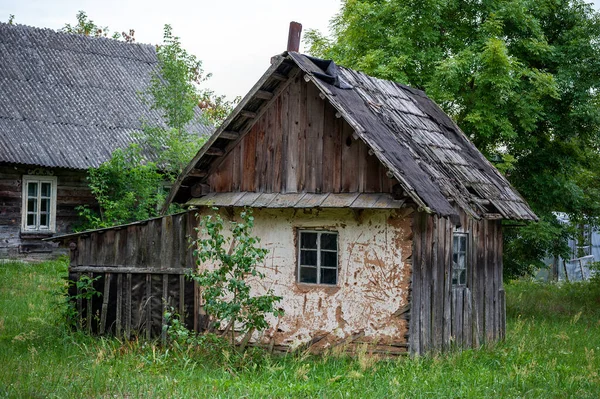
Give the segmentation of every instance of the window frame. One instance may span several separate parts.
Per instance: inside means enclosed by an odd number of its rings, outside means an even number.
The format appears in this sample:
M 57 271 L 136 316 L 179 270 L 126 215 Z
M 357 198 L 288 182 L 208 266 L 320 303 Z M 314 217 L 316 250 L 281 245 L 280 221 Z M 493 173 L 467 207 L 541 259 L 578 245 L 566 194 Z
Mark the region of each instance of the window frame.
M 452 244 L 451 285 L 452 288 L 464 288 L 468 287 L 468 279 L 469 259 L 469 255 L 468 257 L 470 247 L 469 242 L 469 233 L 464 231 L 453 231 Z M 457 237 L 463 237 L 464 239 L 465 247 L 464 252 L 459 249 L 458 254 L 464 254 L 464 268 L 455 268 L 454 265 L 455 265 L 454 256 L 457 254 L 454 250 L 454 242 Z M 460 274 L 457 278 L 457 283 L 454 282 L 454 270 L 464 270 L 465 276 L 465 283 L 460 283 Z
M 299 284 L 315 285 L 327 287 L 337 287 L 339 282 L 339 232 L 330 230 L 306 229 L 299 228 L 297 231 L 297 257 L 296 282 Z M 316 282 L 301 282 L 301 267 L 303 266 L 301 263 L 302 239 L 302 233 L 317 233 L 317 249 L 316 247 L 317 256 L 316 273 L 317 277 Z M 335 284 L 321 283 L 321 268 L 329 269 L 333 270 L 335 268 L 328 266 L 321 266 L 321 251 L 330 252 L 335 252 L 336 256 L 335 275 Z M 321 249 L 321 234 L 331 234 L 336 236 L 336 250 Z M 304 265 L 304 267 L 312 267 L 312 265 Z
M 51 176 L 23 175 L 22 180 L 22 202 L 21 217 L 22 221 L 21 226 L 21 230 L 23 233 L 44 234 L 52 234 L 56 232 L 57 186 L 57 176 Z M 37 210 L 35 211 L 36 219 L 36 225 L 33 227 L 28 225 L 27 217 L 29 213 L 28 206 L 29 195 L 28 188 L 30 183 L 38 183 L 37 196 L 36 195 L 37 205 Z M 41 207 L 41 198 L 42 200 L 41 189 L 42 183 L 50 183 L 50 196 L 45 198 L 49 199 L 48 214 L 49 218 L 48 228 L 41 228 L 40 221 L 42 212 Z

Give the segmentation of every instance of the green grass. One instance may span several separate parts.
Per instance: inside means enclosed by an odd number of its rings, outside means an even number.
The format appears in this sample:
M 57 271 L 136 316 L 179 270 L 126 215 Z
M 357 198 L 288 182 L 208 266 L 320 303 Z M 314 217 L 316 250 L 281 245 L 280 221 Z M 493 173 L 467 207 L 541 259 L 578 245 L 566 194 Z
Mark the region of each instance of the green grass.
M 333 353 L 322 357 L 311 357 L 300 354 L 283 357 L 272 357 L 256 352 L 238 358 L 222 351 L 207 352 L 165 349 L 148 342 L 121 342 L 115 339 L 102 339 L 71 333 L 60 325 L 54 292 L 60 287 L 60 276 L 66 274 L 66 265 L 60 261 L 34 265 L 14 263 L 0 264 L 0 397 L 63 398 L 92 397 L 96 398 L 265 397 L 389 398 L 396 397 L 424 398 L 441 397 L 464 398 L 498 397 L 565 398 L 600 398 L 600 284 L 545 285 L 527 282 L 507 284 L 508 329 L 506 341 L 489 348 L 459 352 L 443 356 L 378 361 L 366 353 L 353 360 Z

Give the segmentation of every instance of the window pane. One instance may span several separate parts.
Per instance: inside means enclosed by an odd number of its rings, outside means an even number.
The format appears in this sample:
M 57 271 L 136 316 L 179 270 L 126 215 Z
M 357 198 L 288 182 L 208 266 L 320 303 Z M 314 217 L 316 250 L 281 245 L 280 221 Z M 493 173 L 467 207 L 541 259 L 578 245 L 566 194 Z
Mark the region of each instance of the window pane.
M 36 214 L 28 213 L 27 216 L 27 224 L 28 228 L 30 226 L 35 227 L 36 225 Z
M 453 238 L 453 252 L 455 253 L 459 252 L 459 237 L 458 235 L 454 235 Z
M 321 254 L 321 266 L 325 266 L 336 267 L 337 265 L 337 252 L 330 252 L 322 251 Z
M 44 182 L 42 183 L 41 184 L 41 196 L 46 197 L 50 197 L 51 195 L 51 183 Z
M 460 246 L 460 251 L 462 252 L 466 252 L 466 237 L 465 235 L 461 235 L 459 236 Z
M 40 227 L 44 227 L 47 228 L 49 227 L 48 218 L 48 214 L 46 213 L 41 213 L 40 216 Z
M 300 257 L 300 263 L 301 265 L 305 265 L 316 266 L 317 264 L 317 251 L 307 250 L 301 250 Z
M 466 270 L 462 269 L 464 270 L 460 270 L 459 275 L 459 284 L 462 285 L 466 285 Z
M 317 233 L 310 233 L 305 232 L 301 233 L 301 248 L 307 248 L 316 249 L 317 247 Z
M 320 284 L 328 284 L 333 285 L 337 284 L 337 269 L 320 268 L 321 276 Z
M 49 210 L 50 203 L 50 199 L 42 199 L 40 203 L 41 211 L 42 212 L 48 212 Z
M 315 267 L 300 267 L 300 272 L 299 281 L 302 283 L 317 283 L 317 268 Z
M 457 259 L 458 257 L 456 264 L 458 268 L 463 269 L 466 267 L 466 255 L 464 254 L 458 254 Z
M 30 212 L 37 212 L 37 198 L 29 198 L 28 200 L 27 211 Z
M 28 196 L 31 197 L 37 197 L 37 186 L 38 188 L 37 182 L 29 182 L 28 185 Z
M 337 234 L 322 233 L 321 236 L 321 249 L 337 250 Z

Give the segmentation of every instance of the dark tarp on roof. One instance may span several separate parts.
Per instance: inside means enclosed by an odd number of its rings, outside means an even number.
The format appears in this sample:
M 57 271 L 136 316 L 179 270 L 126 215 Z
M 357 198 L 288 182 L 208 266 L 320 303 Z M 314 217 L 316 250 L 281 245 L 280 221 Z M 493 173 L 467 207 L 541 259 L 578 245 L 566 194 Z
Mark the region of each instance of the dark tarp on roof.
M 108 159 L 114 150 L 136 140 L 134 133 L 140 131 L 142 119 L 151 124 L 163 124 L 160 113 L 141 101 L 140 93 L 146 89 L 150 81 L 151 73 L 157 66 L 155 47 L 151 45 L 126 43 L 110 39 L 60 33 L 47 29 L 0 23 L 0 162 L 81 169 L 97 166 Z M 189 131 L 196 134 L 209 134 L 212 129 L 195 120 L 189 127 Z

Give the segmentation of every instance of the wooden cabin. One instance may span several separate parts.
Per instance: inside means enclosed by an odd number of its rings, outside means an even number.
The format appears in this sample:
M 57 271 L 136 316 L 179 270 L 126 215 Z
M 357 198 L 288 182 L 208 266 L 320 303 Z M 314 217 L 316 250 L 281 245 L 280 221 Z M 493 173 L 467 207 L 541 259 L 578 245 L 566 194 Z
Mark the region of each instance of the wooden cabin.
M 109 159 L 113 151 L 137 141 L 136 133 L 140 133 L 142 120 L 152 124 L 162 124 L 162 116 L 140 100 L 140 93 L 146 89 L 157 63 L 155 47 L 150 45 L 126 43 L 111 39 L 61 33 L 46 29 L 0 23 L 0 258 L 47 258 L 60 252 L 55 245 L 41 240 L 54 235 L 69 233 L 78 221 L 77 205 L 96 205 L 86 180 L 86 171 Z M 208 134 L 211 129 L 197 122 L 192 131 Z
M 261 268 L 266 278 L 252 281 L 255 294 L 270 289 L 282 297 L 283 316 L 270 319 L 270 329 L 253 336 L 254 343 L 281 350 L 307 346 L 316 351 L 341 345 L 350 351 L 362 344 L 370 345 L 370 351 L 394 354 L 446 351 L 454 346 L 475 347 L 505 337 L 505 301 L 502 277 L 502 219 L 531 221 L 537 218 L 504 177 L 491 165 L 444 112 L 421 91 L 338 66 L 334 62 L 313 58 L 291 51 L 273 58 L 269 69 L 193 159 L 171 191 L 169 199 L 192 208 L 189 212 L 134 224 L 59 238 L 72 246 L 71 278 L 87 273 L 102 276 L 97 289 L 106 292 L 102 303 L 79 304 L 83 313 L 98 308 L 105 317 L 100 330 L 130 335 L 136 325 L 149 336 L 160 330 L 161 314 L 168 302 L 188 315 L 189 324 L 201 330 L 202 302 L 183 274 L 195 265 L 185 240 L 198 224 L 196 216 L 211 213 L 215 205 L 224 218 L 237 220 L 243 208 L 252 208 L 255 221 L 254 233 L 270 252 Z

